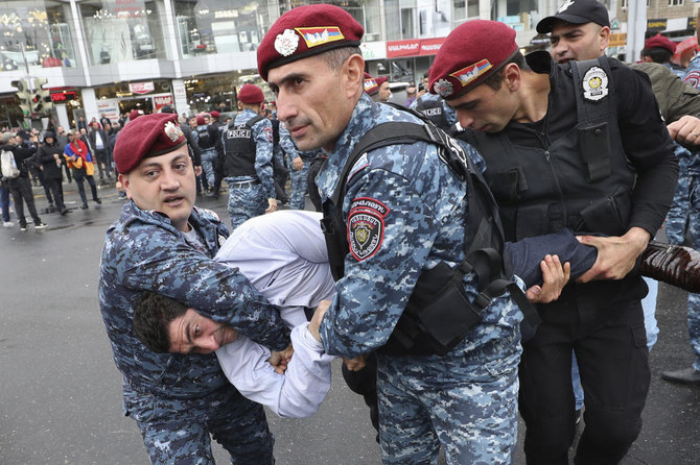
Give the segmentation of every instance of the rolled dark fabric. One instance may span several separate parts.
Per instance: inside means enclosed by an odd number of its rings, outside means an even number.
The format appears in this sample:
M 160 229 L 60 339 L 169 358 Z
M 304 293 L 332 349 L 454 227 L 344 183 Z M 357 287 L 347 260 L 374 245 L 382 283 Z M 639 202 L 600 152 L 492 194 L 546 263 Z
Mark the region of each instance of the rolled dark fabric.
M 655 241 L 651 241 L 641 256 L 640 271 L 642 275 L 667 283 L 693 293 L 700 293 L 700 252 L 688 247 L 662 243 Z

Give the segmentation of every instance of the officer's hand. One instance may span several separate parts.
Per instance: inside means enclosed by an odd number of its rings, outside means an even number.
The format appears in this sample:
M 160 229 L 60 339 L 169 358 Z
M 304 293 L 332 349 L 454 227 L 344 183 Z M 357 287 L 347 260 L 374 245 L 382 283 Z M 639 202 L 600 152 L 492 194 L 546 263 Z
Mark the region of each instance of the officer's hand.
M 291 360 L 294 350 L 291 344 L 283 351 L 279 352 L 275 351 L 271 351 L 271 356 L 268 360 L 270 364 L 274 367 L 275 372 L 279 374 L 284 374 L 287 368 L 288 364 Z
M 293 159 L 292 166 L 294 170 L 299 171 L 303 169 L 303 160 L 301 159 L 302 158 L 298 156 Z
M 194 166 L 194 171 L 196 176 L 200 176 L 201 175 L 203 171 L 202 166 Z
M 266 214 L 271 213 L 276 211 L 278 206 L 277 204 L 277 200 L 273 198 L 269 198 L 268 201 L 268 207 L 265 211 Z
M 596 247 L 598 255 L 595 263 L 587 272 L 577 279 L 578 282 L 585 283 L 590 281 L 607 279 L 618 280 L 624 278 L 633 268 L 639 255 L 644 251 L 651 237 L 647 231 L 639 227 L 632 227 L 624 236 L 616 237 L 576 236 L 580 243 Z
M 569 280 L 571 267 L 568 262 L 562 266 L 558 256 L 549 254 L 540 262 L 543 278 L 543 284 L 533 286 L 526 291 L 526 296 L 529 301 L 533 303 L 548 303 L 558 299 L 562 290 Z
M 678 120 L 668 125 L 667 127 L 670 137 L 677 142 L 683 145 L 692 145 L 690 146 L 700 145 L 700 119 L 689 115 L 687 115 L 682 117 Z
M 366 360 L 370 354 L 363 354 L 350 359 L 343 357 L 344 362 L 349 371 L 359 371 L 363 369 L 366 365 Z
M 322 342 L 320 334 L 320 326 L 323 319 L 326 313 L 332 302 L 331 300 L 324 300 L 317 306 L 312 318 L 309 324 L 308 329 L 312 335 L 318 342 Z

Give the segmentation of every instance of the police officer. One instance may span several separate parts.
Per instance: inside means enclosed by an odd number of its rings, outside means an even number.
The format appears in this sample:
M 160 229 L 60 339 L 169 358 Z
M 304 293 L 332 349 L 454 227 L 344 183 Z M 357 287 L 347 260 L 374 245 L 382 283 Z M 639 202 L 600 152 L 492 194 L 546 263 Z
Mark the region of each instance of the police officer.
M 227 229 L 214 215 L 194 208 L 195 177 L 185 137 L 174 114 L 152 114 L 133 120 L 123 129 L 115 147 L 114 159 L 119 178 L 130 200 L 124 204 L 120 218 L 108 230 L 101 260 L 99 293 L 100 309 L 113 350 L 115 363 L 123 376 L 123 413 L 137 421 L 152 464 L 214 463 L 210 442 L 210 433 L 230 453 L 233 464 L 273 464 L 273 438 L 268 428 L 262 407 L 243 398 L 225 378 L 214 355 L 183 356 L 154 353 L 141 344 L 132 331 L 134 304 L 143 291 L 159 292 L 201 310 L 210 318 L 230 325 L 258 342 L 276 350 L 284 349 L 289 343 L 288 332 L 282 323 L 276 308 L 269 304 L 237 270 L 214 262 L 213 258 L 228 233 Z
M 223 170 L 223 152 L 222 135 L 225 125 L 220 122 L 220 113 L 214 109 L 210 114 L 212 121 L 209 126 L 209 135 L 210 139 L 214 140 L 214 145 L 216 153 L 216 156 L 212 163 L 212 167 L 214 174 L 214 180 L 211 191 L 206 197 L 218 199 L 220 194 L 221 186 L 224 177 Z
M 341 171 L 359 141 L 371 128 L 390 122 L 405 122 L 424 127 L 424 123 L 413 115 L 385 105 L 378 105 L 364 93 L 364 62 L 359 46 L 364 30 L 346 11 L 332 5 L 307 5 L 288 11 L 275 22 L 258 48 L 258 71 L 277 95 L 278 118 L 285 123 L 300 151 L 323 148 L 329 156 L 316 180 L 324 202 L 324 210 L 340 222 L 328 231 L 333 241 L 347 237 L 349 246 L 341 251 L 344 274 L 336 283 L 337 295 L 331 303 L 320 330 L 325 352 L 350 358 L 377 350 L 386 344 L 406 308 L 420 276 L 456 266 L 464 259 L 467 200 L 467 185 L 439 158 L 438 145 L 422 141 L 367 150 L 350 169 L 348 176 L 341 181 Z M 520 352 L 519 323 L 523 315 L 508 294 L 497 297 L 480 314 L 481 320 L 444 355 L 379 352 L 378 358 L 378 379 L 382 457 L 385 464 L 436 463 L 440 444 L 444 445 L 449 463 L 511 463 L 516 437 L 517 366 Z M 473 273 L 469 273 L 462 279 L 453 281 L 456 292 L 465 291 L 469 303 L 477 296 Z M 330 199 L 339 184 L 345 193 L 335 205 Z M 454 149 L 465 157 L 474 150 L 457 145 Z
M 543 321 L 533 338 L 525 343 L 520 372 L 520 410 L 526 424 L 525 450 L 528 464 L 568 464 L 568 448 L 575 433 L 570 351 L 576 352 L 586 399 L 585 425 L 575 456 L 576 464 L 617 464 L 641 431 L 641 418 L 650 380 L 641 298 L 648 292 L 643 280 L 633 269 L 635 261 L 663 221 L 675 187 L 678 169 L 669 135 L 661 119 L 647 78 L 614 60 L 601 59 L 563 67 L 554 65 L 548 52 L 533 52 L 524 60 L 515 41 L 515 32 L 502 23 L 476 20 L 460 25 L 447 37 L 430 71 L 430 91 L 441 95 L 455 109 L 466 138 L 473 142 L 486 161 L 486 176 L 499 204 L 507 240 L 515 241 L 568 227 L 584 233 L 601 233 L 611 237 L 583 236 L 582 240 L 599 248 L 596 264 L 575 283 L 568 284 L 557 302 L 537 306 Z
M 210 128 L 211 125 L 207 123 L 206 118 L 202 115 L 197 115 L 197 126 L 195 130 L 197 137 L 197 143 L 201 153 L 201 160 L 203 171 L 203 185 L 205 183 L 208 191 L 207 194 L 210 194 L 215 184 L 214 163 L 217 155 L 215 145 L 216 139 L 211 137 L 212 133 L 218 136 L 218 131 L 214 132 Z
M 427 93 L 422 96 L 417 98 L 409 107 L 419 112 L 434 123 L 435 125 L 448 132 L 452 129 L 457 121 L 456 112 L 444 102 L 444 99 L 437 94 Z
M 673 244 L 681 244 L 685 242 L 687 234 L 689 235 L 692 247 L 696 249 L 700 248 L 700 159 L 699 152 L 692 153 L 685 150 L 679 159 L 681 171 L 672 207 L 669 212 L 666 230 L 669 242 Z M 662 374 L 663 379 L 674 382 L 695 385 L 700 385 L 700 295 L 689 293 L 688 298 L 688 328 L 691 347 L 696 357 L 692 365 L 688 367 L 666 370 Z M 700 53 L 691 62 L 683 78 L 684 82 L 693 85 L 696 89 L 700 89 Z M 693 144 L 700 142 L 700 130 L 695 129 L 690 132 Z M 700 25 L 696 33 L 700 37 Z
M 223 131 L 222 140 L 224 155 L 224 172 L 230 189 L 228 208 L 233 230 L 247 219 L 277 210 L 277 204 L 273 176 L 273 132 L 271 122 L 262 115 L 264 104 L 264 96 L 260 87 L 246 83 L 238 92 L 238 104 L 240 112 L 232 123 Z

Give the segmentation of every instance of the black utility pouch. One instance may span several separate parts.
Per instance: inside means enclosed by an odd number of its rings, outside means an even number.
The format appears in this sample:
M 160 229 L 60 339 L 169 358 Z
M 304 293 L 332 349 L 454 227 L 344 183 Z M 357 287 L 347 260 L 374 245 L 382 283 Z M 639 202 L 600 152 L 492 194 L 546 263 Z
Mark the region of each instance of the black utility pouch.
M 479 313 L 470 302 L 467 297 L 462 280 L 463 274 L 442 261 L 434 268 L 423 273 L 417 283 L 404 313 L 409 318 L 417 325 L 418 333 L 414 341 L 415 349 L 420 352 L 445 355 L 461 342 L 482 319 Z

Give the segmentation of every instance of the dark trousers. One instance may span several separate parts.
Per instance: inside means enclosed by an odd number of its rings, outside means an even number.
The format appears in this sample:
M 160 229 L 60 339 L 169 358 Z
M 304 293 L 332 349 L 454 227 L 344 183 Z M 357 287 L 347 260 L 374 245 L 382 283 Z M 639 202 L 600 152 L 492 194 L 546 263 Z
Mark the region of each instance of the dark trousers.
M 532 339 L 525 344 L 520 367 L 520 412 L 526 424 L 525 451 L 528 465 L 568 465 L 568 448 L 575 436 L 575 409 L 571 375 L 572 349 L 577 357 L 585 397 L 584 428 L 574 459 L 575 465 L 617 465 L 624 457 L 641 430 L 641 414 L 644 407 L 650 381 L 650 374 L 643 314 L 640 300 L 625 301 L 598 312 L 598 317 L 586 322 L 586 315 L 579 311 L 577 299 L 564 299 L 540 309 L 543 322 Z
M 73 177 L 78 187 L 79 194 L 83 204 L 87 204 L 87 199 L 84 184 L 85 179 L 90 186 L 92 193 L 92 197 L 94 201 L 98 199 L 97 193 L 96 184 L 92 175 L 86 175 L 84 171 L 73 170 Z
M 2 217 L 3 222 L 10 222 L 10 193 L 9 189 L 4 187 L 0 187 L 0 202 Z
M 56 206 L 59 212 L 61 212 L 66 209 L 64 202 L 62 184 L 62 179 L 49 179 L 45 179 L 45 184 L 51 192 Z
M 32 190 L 31 183 L 28 177 L 21 177 L 9 180 L 9 184 L 16 212 L 20 226 L 26 226 L 27 224 L 24 212 L 24 202 L 26 202 L 29 212 L 35 224 L 41 224 L 41 221 L 37 213 Z
M 111 164 L 109 158 L 109 153 L 108 149 L 95 149 L 96 164 L 98 168 L 100 179 L 104 179 L 105 172 L 108 177 L 112 177 L 112 169 Z

